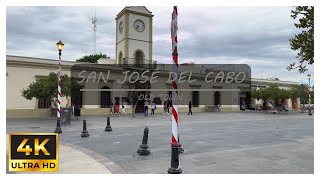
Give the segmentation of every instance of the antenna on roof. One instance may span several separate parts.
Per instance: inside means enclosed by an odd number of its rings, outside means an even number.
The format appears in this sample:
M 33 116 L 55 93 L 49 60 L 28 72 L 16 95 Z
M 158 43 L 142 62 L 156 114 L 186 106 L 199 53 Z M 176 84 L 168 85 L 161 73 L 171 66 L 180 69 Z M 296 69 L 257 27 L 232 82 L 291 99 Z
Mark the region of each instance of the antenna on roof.
M 97 24 L 96 11 L 96 7 L 95 9 L 95 16 L 96 17 L 92 18 L 92 22 L 94 35 L 94 54 L 96 54 L 96 38 Z

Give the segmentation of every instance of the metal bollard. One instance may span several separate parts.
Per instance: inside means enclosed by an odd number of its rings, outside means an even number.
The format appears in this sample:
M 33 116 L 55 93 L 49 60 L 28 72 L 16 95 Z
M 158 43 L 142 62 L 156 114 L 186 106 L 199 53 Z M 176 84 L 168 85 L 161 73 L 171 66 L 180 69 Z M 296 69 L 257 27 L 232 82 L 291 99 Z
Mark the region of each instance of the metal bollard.
M 81 134 L 81 137 L 89 137 L 89 134 L 87 130 L 86 124 L 86 120 L 83 120 L 83 130 Z
M 57 124 L 56 128 L 54 132 L 59 134 L 62 133 L 61 126 L 61 121 L 59 117 L 57 120 Z
M 112 131 L 112 129 L 110 125 L 110 118 L 108 115 L 107 120 L 107 125 L 105 129 L 105 131 Z
M 168 170 L 167 172 L 170 174 L 180 174 L 182 173 L 182 169 L 180 168 L 179 161 L 179 146 L 177 142 L 176 144 L 172 144 L 171 146 L 172 150 L 171 162 L 171 166 Z
M 149 130 L 147 126 L 144 130 L 144 133 L 142 143 L 140 146 L 140 147 L 137 151 L 138 154 L 141 155 L 145 156 L 150 154 L 150 152 L 148 144 L 148 134 Z

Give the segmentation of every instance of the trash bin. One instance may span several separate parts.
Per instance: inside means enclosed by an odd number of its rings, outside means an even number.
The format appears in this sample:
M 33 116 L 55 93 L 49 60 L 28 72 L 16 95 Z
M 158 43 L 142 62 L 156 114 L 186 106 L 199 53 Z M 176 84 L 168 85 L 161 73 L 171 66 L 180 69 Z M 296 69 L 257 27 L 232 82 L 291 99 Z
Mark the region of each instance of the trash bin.
M 71 117 L 72 109 L 70 108 L 62 108 L 61 115 L 61 121 L 62 125 L 70 125 L 71 123 Z

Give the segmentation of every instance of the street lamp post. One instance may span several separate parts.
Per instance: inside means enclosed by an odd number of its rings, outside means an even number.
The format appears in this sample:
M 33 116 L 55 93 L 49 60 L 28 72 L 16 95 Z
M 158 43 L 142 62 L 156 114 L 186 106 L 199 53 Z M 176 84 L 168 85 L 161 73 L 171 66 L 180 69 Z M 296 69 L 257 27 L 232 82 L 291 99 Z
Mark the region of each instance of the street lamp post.
M 57 44 L 56 42 L 57 49 L 58 47 L 59 55 L 58 72 L 58 91 L 57 108 L 57 126 L 55 130 L 55 133 L 62 133 L 61 126 L 60 112 L 61 108 L 60 104 L 61 100 L 60 102 L 61 96 L 61 77 L 60 79 L 61 71 L 61 53 L 64 46 L 64 45 L 61 41 L 61 39 Z
M 308 105 L 309 103 L 308 108 L 308 115 L 312 115 L 311 108 L 311 93 L 310 95 L 311 91 L 310 93 L 311 89 L 310 82 L 311 76 L 309 73 L 307 76 L 309 81 L 308 91 L 309 101 Z

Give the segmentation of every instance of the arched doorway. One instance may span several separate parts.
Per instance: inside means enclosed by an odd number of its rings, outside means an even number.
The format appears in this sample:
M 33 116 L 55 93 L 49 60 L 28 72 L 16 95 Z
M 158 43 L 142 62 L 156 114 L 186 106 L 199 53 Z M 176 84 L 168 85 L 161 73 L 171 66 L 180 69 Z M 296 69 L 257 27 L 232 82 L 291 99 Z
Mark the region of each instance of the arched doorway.
M 120 51 L 118 56 L 118 60 L 119 64 L 124 64 L 123 60 L 122 62 L 123 56 L 121 51 Z
M 100 102 L 100 108 L 109 108 L 111 103 L 111 96 L 110 91 L 101 91 Z M 104 86 L 100 89 L 111 89 L 108 86 Z
M 220 98 L 220 92 L 216 91 L 214 94 L 214 105 L 221 105 Z
M 144 63 L 143 61 L 144 59 L 144 55 L 143 51 L 139 50 L 136 50 L 135 55 L 134 53 L 135 61 L 135 65 L 138 67 L 142 67 Z
M 198 107 L 199 105 L 199 91 L 192 91 L 192 103 L 193 107 Z

